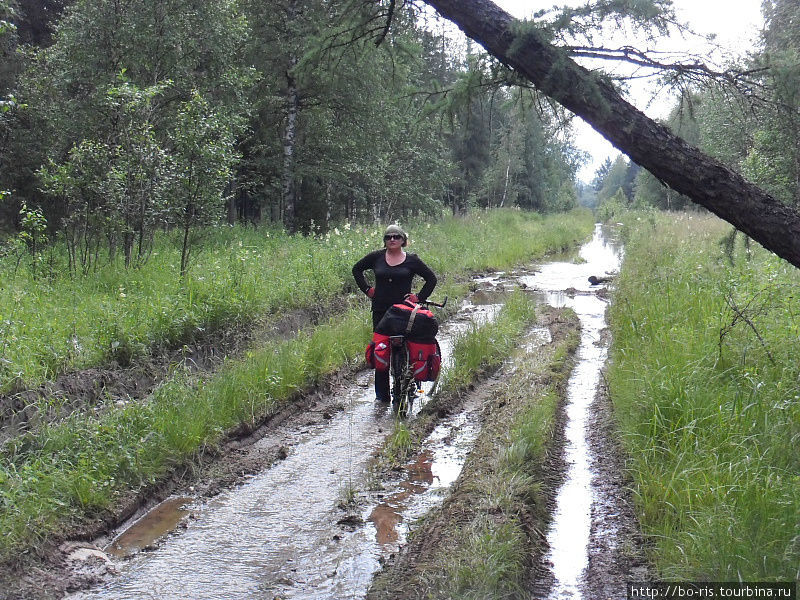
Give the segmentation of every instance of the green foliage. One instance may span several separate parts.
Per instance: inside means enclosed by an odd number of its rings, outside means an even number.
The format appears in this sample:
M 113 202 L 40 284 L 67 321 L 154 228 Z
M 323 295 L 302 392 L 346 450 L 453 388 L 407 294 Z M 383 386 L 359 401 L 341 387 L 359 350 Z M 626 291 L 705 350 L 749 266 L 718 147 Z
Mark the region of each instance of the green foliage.
M 735 67 L 754 74 L 761 89 L 756 103 L 749 97 L 718 84 L 712 84 L 683 93 L 667 121 L 670 127 L 684 138 L 743 174 L 776 198 L 790 205 L 800 202 L 800 70 L 800 43 L 794 25 L 800 17 L 797 2 L 778 0 L 763 3 L 762 9 L 765 19 L 765 27 L 762 33 L 763 46 L 744 63 Z M 686 199 L 657 187 L 652 179 L 640 180 L 641 194 L 637 190 L 637 204 L 676 208 L 686 204 Z
M 343 220 L 404 220 L 417 215 L 438 216 L 447 205 L 461 212 L 469 206 L 516 205 L 550 212 L 572 208 L 575 152 L 557 131 L 560 117 L 534 113 L 535 100 L 508 102 L 510 91 L 497 84 L 485 89 L 486 81 L 506 71 L 483 54 L 471 52 L 466 65 L 456 59 L 450 40 L 418 23 L 411 5 L 399 6 L 385 42 L 376 49 L 363 30 L 380 5 L 358 6 L 348 1 L 279 0 L 266 10 L 256 1 L 140 0 L 121 4 L 110 0 L 79 0 L 67 6 L 49 45 L 37 48 L 20 79 L 14 113 L 9 121 L 8 149 L 0 149 L 4 164 L 0 186 L 15 190 L 15 201 L 41 206 L 52 230 L 65 225 L 75 270 L 94 270 L 93 256 L 124 250 L 134 267 L 148 260 L 153 230 L 185 223 L 187 215 L 220 214 L 219 180 L 204 188 L 193 174 L 194 189 L 207 191 L 199 211 L 198 199 L 177 201 L 186 188 L 175 181 L 182 168 L 181 112 L 193 98 L 203 98 L 205 119 L 227 130 L 219 139 L 216 167 L 195 172 L 211 176 L 227 167 L 228 220 L 278 220 L 306 233 L 327 228 Z M 145 208 L 137 213 L 125 214 L 125 206 Z M 525 135 L 509 142 L 520 124 Z M 192 224 L 186 251 L 196 235 Z
M 590 40 L 594 39 L 610 21 L 618 28 L 633 28 L 651 36 L 658 34 L 666 35 L 675 22 L 675 15 L 671 0 L 601 0 L 574 7 L 555 7 L 549 11 L 539 11 L 537 18 L 543 18 L 548 22 L 547 27 L 561 38 L 578 36 Z
M 730 235 L 725 223 L 711 217 L 684 216 L 680 218 L 655 217 L 637 221 L 635 213 L 626 219 L 626 253 L 610 313 L 613 338 L 609 375 L 611 393 L 628 456 L 640 522 L 650 545 L 652 559 L 661 578 L 688 580 L 793 580 L 800 562 L 796 527 L 800 489 L 798 454 L 790 451 L 800 434 L 800 375 L 794 350 L 800 332 L 797 271 L 761 249 L 722 244 Z
M 226 123 L 222 115 L 213 112 L 209 102 L 199 94 L 198 90 L 193 90 L 189 101 L 185 102 L 179 110 L 174 134 L 173 173 L 172 209 L 175 213 L 174 219 L 183 229 L 184 234 L 181 255 L 180 273 L 183 277 L 187 272 L 192 230 L 201 225 L 213 225 L 220 220 L 224 206 L 223 199 L 223 190 L 231 178 L 233 165 L 236 159 L 234 148 L 234 136 L 230 124 Z
M 399 418 L 395 418 L 394 428 L 387 441 L 385 447 L 386 458 L 393 463 L 398 463 L 406 458 L 410 450 L 413 446 L 413 439 L 411 431 L 403 419 Z
M 604 202 L 612 199 L 621 200 L 627 205 L 633 204 L 633 182 L 640 169 L 636 164 L 628 160 L 623 155 L 619 155 L 610 166 L 600 180 L 602 170 L 598 170 L 598 174 L 596 175 L 597 194 L 598 202 L 601 207 Z M 606 169 L 604 165 L 601 169 Z
M 199 2 L 192 0 L 114 2 L 110 0 L 81 0 L 70 4 L 60 21 L 51 46 L 39 50 L 19 81 L 17 95 L 27 108 L 17 111 L 11 122 L 3 185 L 15 189 L 18 200 L 41 206 L 52 228 L 64 223 L 75 269 L 93 269 L 84 256 L 93 256 L 100 241 L 107 240 L 109 253 L 122 249 L 131 264 L 141 264 L 149 256 L 154 228 L 166 226 L 174 158 L 178 155 L 175 138 L 179 112 L 198 92 L 211 105 L 205 114 L 224 115 L 227 119 L 246 111 L 242 90 L 251 83 L 250 71 L 237 60 L 246 29 L 232 1 Z
M 19 212 L 20 230 L 15 236 L 11 236 L 0 248 L 0 257 L 10 259 L 8 263 L 13 264 L 13 275 L 17 273 L 21 263 L 25 256 L 30 256 L 29 274 L 35 280 L 44 273 L 44 252 L 48 239 L 46 229 L 46 220 L 40 209 L 29 209 L 24 202 Z M 0 191 L 0 201 L 9 197 L 11 193 Z
M 261 75 L 258 93 L 252 99 L 251 134 L 243 148 L 242 185 L 249 192 L 241 199 L 246 210 L 257 204 L 278 220 L 289 220 L 281 187 L 291 182 L 301 199 L 294 204 L 294 219 L 299 230 L 309 232 L 320 226 L 323 231 L 340 220 L 404 219 L 414 214 L 439 215 L 442 192 L 451 179 L 451 166 L 439 126 L 439 116 L 425 112 L 425 98 L 418 90 L 429 78 L 417 48 L 420 32 L 401 8 L 387 39 L 379 48 L 350 38 L 375 8 L 368 4 L 358 8 L 347 2 L 318 3 L 287 0 L 275 3 L 274 10 L 264 12 L 262 2 L 242 3 L 254 33 L 247 54 Z M 286 162 L 287 121 L 284 116 L 290 106 L 298 112 L 293 146 L 294 160 Z M 292 92 L 304 98 L 299 107 L 292 103 Z
M 470 525 L 468 546 L 459 556 L 462 560 L 449 568 L 450 588 L 455 597 L 469 599 L 516 597 L 522 593 L 525 570 L 525 534 L 519 522 L 515 521 L 497 523 L 496 519 L 486 516 Z

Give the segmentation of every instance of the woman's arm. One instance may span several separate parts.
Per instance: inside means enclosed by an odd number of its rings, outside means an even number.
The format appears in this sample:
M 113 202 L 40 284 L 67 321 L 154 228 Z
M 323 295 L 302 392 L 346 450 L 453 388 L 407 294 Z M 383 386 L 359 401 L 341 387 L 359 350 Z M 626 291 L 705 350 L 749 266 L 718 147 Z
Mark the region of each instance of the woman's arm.
M 420 259 L 416 256 L 416 263 L 414 272 L 419 275 L 424 279 L 425 283 L 420 291 L 418 295 L 419 301 L 426 301 L 433 291 L 437 283 L 437 278 L 433 271 Z
M 370 286 L 365 277 L 364 272 L 369 269 L 374 269 L 375 259 L 377 252 L 372 252 L 361 259 L 353 266 L 352 273 L 357 285 L 363 293 L 368 294 Z

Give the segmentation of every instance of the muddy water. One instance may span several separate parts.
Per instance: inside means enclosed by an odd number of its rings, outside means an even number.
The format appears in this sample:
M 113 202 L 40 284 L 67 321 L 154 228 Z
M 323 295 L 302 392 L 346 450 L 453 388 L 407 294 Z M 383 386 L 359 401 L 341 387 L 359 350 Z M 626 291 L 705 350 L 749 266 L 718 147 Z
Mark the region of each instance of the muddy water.
M 128 528 L 122 533 L 111 541 L 104 550 L 119 559 L 149 548 L 161 538 L 176 528 L 190 512 L 189 507 L 194 499 L 187 497 L 172 497 L 162 502 L 148 512 L 146 518 L 137 521 L 134 526 Z
M 395 426 L 389 407 L 375 404 L 370 373 L 364 373 L 339 397 L 344 409 L 327 422 L 310 424 L 295 433 L 287 458 L 249 481 L 204 503 L 195 503 L 181 533 L 169 536 L 152 552 L 139 552 L 116 566 L 120 574 L 101 588 L 71 596 L 75 599 L 191 598 L 196 599 L 363 598 L 381 562 L 405 543 L 411 523 L 443 500 L 458 474 L 480 428 L 480 405 L 468 403 L 461 412 L 444 420 L 424 443 L 421 452 L 399 472 L 395 481 L 368 481 L 362 477 L 372 453 Z M 590 358 L 603 324 L 604 303 L 593 295 L 587 279 L 589 275 L 603 275 L 618 268 L 618 255 L 603 241 L 598 228 L 594 240 L 581 250 L 585 264 L 559 263 L 545 265 L 538 274 L 499 274 L 479 280 L 482 292 L 462 308 L 453 325 L 442 329 L 440 340 L 445 360 L 452 355 L 453 336 L 476 321 L 492 319 L 499 309 L 504 285 L 520 282 L 543 292 L 549 303 L 574 307 L 585 327 L 581 347 L 581 364 L 603 360 Z M 150 544 L 149 537 L 162 534 L 156 523 L 168 521 L 185 508 L 186 499 L 177 499 L 139 522 L 112 543 L 108 551 L 126 555 Z M 586 544 L 576 553 L 576 538 L 582 538 L 584 525 L 551 534 L 554 571 L 560 572 L 559 539 L 569 544 L 571 565 L 576 555 L 586 554 Z M 580 500 L 586 475 L 570 475 L 580 489 L 564 494 L 579 505 L 558 510 L 570 518 L 560 520 L 579 522 L 573 510 L 587 515 L 591 501 Z M 592 390 L 598 367 L 588 367 L 573 386 Z M 522 346 L 530 348 L 547 341 L 547 332 L 537 331 Z M 585 449 L 572 440 L 577 449 L 574 464 L 580 463 Z M 582 429 L 580 414 L 570 419 L 574 430 Z M 555 575 L 569 587 L 575 575 Z M 411 418 L 425 400 L 424 394 L 416 402 Z M 340 505 L 354 497 L 357 501 L 343 510 Z M 570 406 L 582 404 L 571 395 Z M 579 290 L 577 294 L 564 293 L 569 287 Z M 127 549 L 126 539 L 135 540 Z
M 606 301 L 597 295 L 598 287 L 588 284 L 589 275 L 603 276 L 618 271 L 621 260 L 621 251 L 619 247 L 606 241 L 598 224 L 592 241 L 581 248 L 582 263 L 553 263 L 545 265 L 537 275 L 520 278 L 523 283 L 543 293 L 548 303 L 555 306 L 568 306 L 576 312 L 581 322 L 581 337 L 576 366 L 569 380 L 566 412 L 564 460 L 566 465 L 565 479 L 557 494 L 555 511 L 547 537 L 550 550 L 544 562 L 551 570 L 553 585 L 547 600 L 583 599 L 583 577 L 587 566 L 593 500 L 591 462 L 593 458 L 587 439 L 589 408 L 597 393 L 601 370 L 607 357 L 607 345 L 600 336 L 606 326 L 605 317 Z

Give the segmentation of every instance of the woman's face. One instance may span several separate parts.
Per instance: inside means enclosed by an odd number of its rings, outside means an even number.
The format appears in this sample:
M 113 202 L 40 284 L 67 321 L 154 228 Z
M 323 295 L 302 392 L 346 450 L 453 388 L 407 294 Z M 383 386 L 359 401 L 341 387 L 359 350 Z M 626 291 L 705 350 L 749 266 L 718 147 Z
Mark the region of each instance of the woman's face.
M 398 234 L 389 234 L 384 237 L 384 244 L 387 249 L 397 249 L 402 247 L 404 240 L 402 236 Z

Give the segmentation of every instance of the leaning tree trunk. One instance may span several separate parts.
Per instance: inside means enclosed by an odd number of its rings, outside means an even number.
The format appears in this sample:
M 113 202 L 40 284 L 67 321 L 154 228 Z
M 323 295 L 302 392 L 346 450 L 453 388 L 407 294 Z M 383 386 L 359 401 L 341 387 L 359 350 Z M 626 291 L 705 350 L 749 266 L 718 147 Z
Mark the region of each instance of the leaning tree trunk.
M 425 0 L 427 4 L 460 27 L 467 35 L 483 45 L 491 54 L 527 78 L 541 91 L 586 121 L 620 150 L 663 182 L 714 213 L 795 266 L 800 268 L 800 213 L 780 202 L 726 166 L 687 143 L 664 126 L 655 122 L 622 98 L 611 85 L 577 64 L 562 50 L 548 43 L 533 26 L 521 24 L 489 0 Z

